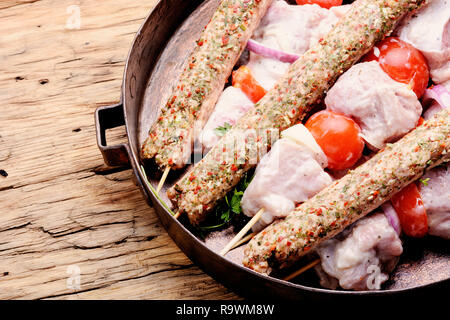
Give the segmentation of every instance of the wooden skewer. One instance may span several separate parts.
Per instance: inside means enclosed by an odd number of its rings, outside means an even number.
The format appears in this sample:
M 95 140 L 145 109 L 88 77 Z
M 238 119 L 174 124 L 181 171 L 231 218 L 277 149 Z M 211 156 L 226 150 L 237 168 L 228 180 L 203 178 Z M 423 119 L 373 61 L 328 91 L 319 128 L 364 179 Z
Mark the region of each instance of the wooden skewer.
M 253 232 L 244 237 L 245 232 L 246 234 L 250 228 L 258 221 L 264 212 L 264 207 L 257 212 L 257 213 L 231 241 L 227 245 L 219 254 L 223 256 L 231 250 L 237 247 L 253 238 L 257 233 Z M 295 278 L 320 263 L 321 259 L 316 259 L 300 269 L 282 279 L 288 281 L 289 281 Z M 174 217 L 178 218 L 179 214 L 178 212 Z
M 289 281 L 295 278 L 306 271 L 310 269 L 319 263 L 320 263 L 321 260 L 320 259 L 316 259 L 307 265 L 289 275 L 282 279 L 288 281 Z
M 251 239 L 258 233 L 255 232 L 253 232 L 249 234 L 243 238 L 229 249 L 231 250 L 241 245 L 242 244 L 247 242 Z
M 180 209 L 179 212 L 178 210 L 174 216 L 175 219 L 178 219 L 180 217 L 181 213 Z
M 261 216 L 264 212 L 264 208 L 261 208 L 256 214 L 242 229 L 225 247 L 220 253 L 220 255 L 224 256 L 227 252 L 229 252 L 234 245 L 241 240 L 244 236 L 255 223 L 259 220 Z
M 165 170 L 161 178 L 156 190 L 156 192 L 158 195 L 160 191 L 165 182 L 166 179 L 169 173 L 170 169 L 169 165 Z

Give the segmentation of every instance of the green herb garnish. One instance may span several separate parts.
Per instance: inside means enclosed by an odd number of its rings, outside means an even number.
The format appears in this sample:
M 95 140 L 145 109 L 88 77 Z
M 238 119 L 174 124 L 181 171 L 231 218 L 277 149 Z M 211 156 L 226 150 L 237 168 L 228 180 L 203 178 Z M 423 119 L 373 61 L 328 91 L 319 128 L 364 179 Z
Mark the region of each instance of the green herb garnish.
M 198 227 L 202 232 L 207 231 L 212 231 L 220 229 L 224 227 L 228 227 L 232 222 L 238 220 L 246 218 L 242 213 L 241 201 L 245 190 L 250 183 L 253 176 L 253 171 L 246 172 L 238 185 L 226 195 L 222 201 L 217 205 L 214 214 L 211 214 L 212 218 L 210 219 L 202 225 Z
M 241 200 L 244 193 L 243 191 L 237 191 L 235 188 L 234 193 L 231 199 L 231 209 L 233 213 L 240 214 L 242 211 L 241 204 Z
M 233 127 L 228 123 L 226 122 L 222 125 L 224 126 L 220 126 L 214 129 L 215 134 L 220 137 L 224 136 L 227 131 Z

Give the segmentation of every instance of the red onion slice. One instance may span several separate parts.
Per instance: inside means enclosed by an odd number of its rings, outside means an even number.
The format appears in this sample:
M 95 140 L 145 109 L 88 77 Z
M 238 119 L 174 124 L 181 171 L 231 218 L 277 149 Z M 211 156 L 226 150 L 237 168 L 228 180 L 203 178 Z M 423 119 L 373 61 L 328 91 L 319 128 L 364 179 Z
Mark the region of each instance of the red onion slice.
M 250 39 L 247 44 L 247 49 L 250 51 L 267 58 L 270 58 L 278 60 L 282 62 L 288 63 L 292 63 L 296 61 L 299 57 L 299 55 L 288 53 L 275 49 L 270 48 L 265 46 L 254 40 Z
M 429 108 L 424 114 L 425 121 L 430 118 L 437 112 L 441 110 L 450 106 L 450 93 L 444 86 L 440 85 L 434 85 L 426 90 L 424 95 L 422 99 L 423 106 L 429 106 Z M 432 104 L 434 100 L 436 103 Z
M 401 228 L 399 219 L 397 214 L 390 201 L 388 201 L 381 205 L 382 210 L 383 210 L 385 215 L 388 220 L 388 221 L 399 236 L 401 232 Z

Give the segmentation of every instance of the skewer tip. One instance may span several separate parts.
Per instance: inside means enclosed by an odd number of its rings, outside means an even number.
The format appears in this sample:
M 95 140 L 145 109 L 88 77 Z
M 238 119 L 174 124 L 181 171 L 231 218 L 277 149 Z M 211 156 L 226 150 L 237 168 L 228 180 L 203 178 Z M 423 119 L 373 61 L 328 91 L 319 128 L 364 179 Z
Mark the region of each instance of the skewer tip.
M 170 166 L 166 167 L 162 176 L 156 190 L 156 193 L 159 194 L 159 193 L 162 188 L 162 186 L 163 186 L 168 175 L 170 170 Z
M 253 217 L 241 230 L 224 248 L 219 254 L 223 256 L 236 246 L 236 245 L 245 235 L 253 226 L 260 218 L 264 212 L 264 208 L 261 208 Z
M 235 244 L 232 246 L 230 250 L 231 250 L 238 247 L 243 244 L 247 242 L 253 238 L 257 233 L 255 232 L 253 232 L 249 234 L 243 238 Z
M 282 280 L 289 281 L 295 278 L 301 274 L 319 264 L 321 260 L 320 259 L 316 259 L 300 269 L 287 276 L 283 278 L 284 279 Z

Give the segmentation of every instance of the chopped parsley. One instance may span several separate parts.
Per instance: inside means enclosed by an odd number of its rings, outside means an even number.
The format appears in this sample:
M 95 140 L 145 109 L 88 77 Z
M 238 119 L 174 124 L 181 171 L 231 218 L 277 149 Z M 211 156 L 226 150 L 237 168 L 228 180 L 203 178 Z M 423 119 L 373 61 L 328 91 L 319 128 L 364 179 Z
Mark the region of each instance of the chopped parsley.
M 428 186 L 428 182 L 430 179 L 431 178 L 425 178 L 427 179 L 422 179 L 418 180 L 425 186 Z
M 207 231 L 212 231 L 227 227 L 232 223 L 242 223 L 247 220 L 245 215 L 241 214 L 242 212 L 241 202 L 244 192 L 252 180 L 254 170 L 246 172 L 238 185 L 225 196 L 216 207 L 214 213 L 203 223 L 198 227 L 203 235 Z
M 215 134 L 220 137 L 224 136 L 227 131 L 233 127 L 228 123 L 226 122 L 222 125 L 224 126 L 220 126 L 214 129 Z

